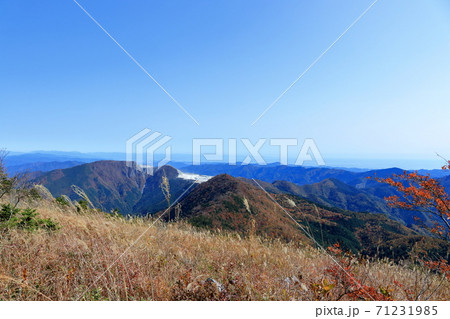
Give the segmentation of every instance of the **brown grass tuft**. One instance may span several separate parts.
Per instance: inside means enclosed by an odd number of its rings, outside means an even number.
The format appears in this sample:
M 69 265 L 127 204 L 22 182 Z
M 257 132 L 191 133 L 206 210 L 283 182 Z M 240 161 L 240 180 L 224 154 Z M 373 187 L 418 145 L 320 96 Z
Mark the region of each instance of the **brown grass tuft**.
M 62 228 L 56 232 L 29 232 L 13 229 L 0 232 L 0 300 L 136 300 L 334 300 L 342 293 L 330 284 L 326 292 L 313 288 L 334 281 L 327 270 L 334 265 L 329 256 L 313 248 L 303 248 L 298 245 L 265 240 L 252 234 L 248 240 L 231 233 L 200 231 L 182 222 L 172 223 L 157 222 L 113 267 L 108 268 L 154 221 L 137 218 L 130 220 L 109 216 L 99 212 L 79 213 L 73 208 L 60 206 L 49 200 L 42 200 L 35 204 L 41 217 L 57 221 Z M 371 261 L 354 259 L 352 271 L 364 285 L 387 290 L 394 300 L 418 299 L 449 300 L 449 282 L 440 275 L 410 263 L 400 265 L 387 261 Z

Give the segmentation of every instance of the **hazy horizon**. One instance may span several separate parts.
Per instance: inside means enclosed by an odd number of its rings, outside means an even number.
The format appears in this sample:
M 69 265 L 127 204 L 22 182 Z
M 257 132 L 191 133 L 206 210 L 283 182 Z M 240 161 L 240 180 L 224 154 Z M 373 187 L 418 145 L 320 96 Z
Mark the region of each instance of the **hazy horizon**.
M 192 138 L 247 138 L 254 141 L 261 137 L 302 139 L 313 138 L 324 157 L 355 158 L 377 157 L 433 160 L 435 152 L 450 158 L 447 137 L 450 132 L 450 90 L 450 6 L 444 1 L 377 1 L 350 1 L 340 2 L 324 0 L 311 2 L 287 1 L 219 1 L 212 4 L 206 1 L 188 2 L 141 2 L 79 1 L 85 12 L 73 1 L 49 2 L 8 1 L 0 3 L 0 39 L 4 46 L 0 63 L 0 103 L 3 117 L 9 119 L 0 125 L 0 146 L 12 150 L 56 149 L 89 152 L 124 151 L 127 139 L 146 127 L 172 137 L 174 148 L 180 153 L 189 153 Z M 253 125 L 265 109 L 305 71 L 309 70 Z M 180 105 L 176 104 L 130 57 L 134 58 Z M 104 31 L 108 32 L 130 55 L 129 57 Z M 95 19 L 104 29 L 100 28 L 91 18 Z
M 325 163 L 325 167 L 365 169 L 382 169 L 395 167 L 410 170 L 418 170 L 422 169 L 429 170 L 439 170 L 444 164 L 443 159 L 435 155 L 428 158 L 415 158 L 411 159 L 407 157 L 399 158 L 383 158 L 371 157 L 361 158 L 324 156 Z M 68 157 L 78 155 L 80 158 L 104 160 L 126 160 L 126 152 L 90 152 L 68 151 L 46 150 L 38 150 L 26 152 L 8 150 L 9 156 L 29 154 L 46 154 L 68 156 Z M 173 153 L 171 162 L 181 162 L 192 163 L 192 154 Z M 262 155 L 268 164 L 279 164 L 279 160 L 275 157 Z M 226 163 L 228 154 L 225 154 L 225 159 L 221 161 L 209 162 L 205 161 L 201 164 Z M 238 163 L 242 161 L 248 154 L 237 154 Z M 305 162 L 304 167 L 313 167 L 318 165 L 314 163 Z M 295 157 L 289 156 L 289 165 L 293 165 L 295 161 Z M 155 153 L 155 160 L 162 158 L 165 154 Z M 256 164 L 254 161 L 250 164 Z

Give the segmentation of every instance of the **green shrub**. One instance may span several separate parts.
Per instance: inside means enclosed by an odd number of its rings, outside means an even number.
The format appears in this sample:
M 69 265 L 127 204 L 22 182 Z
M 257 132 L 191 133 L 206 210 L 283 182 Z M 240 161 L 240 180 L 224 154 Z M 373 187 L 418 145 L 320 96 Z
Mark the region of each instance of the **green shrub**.
M 116 208 L 112 210 L 111 211 L 110 213 L 105 216 L 107 216 L 114 219 L 122 219 L 125 217 L 121 214 L 120 213 L 119 209 Z
M 78 212 L 87 211 L 89 208 L 89 204 L 85 199 L 84 201 L 83 199 L 78 201 L 77 210 Z
M 30 231 L 35 231 L 39 229 L 43 229 L 49 231 L 54 231 L 60 228 L 58 224 L 50 219 L 45 219 L 39 218 L 37 213 L 35 209 L 22 209 L 16 208 L 9 204 L 2 204 L 0 211 L 0 229 L 5 229 L 16 228 L 25 230 Z
M 201 215 L 191 218 L 189 221 L 193 226 L 201 228 L 209 228 L 213 226 L 212 219 L 209 217 L 203 216 Z
M 69 204 L 64 197 L 61 196 L 56 198 L 55 197 L 55 201 L 62 206 L 69 206 Z
M 43 198 L 42 197 L 39 193 L 37 189 L 33 188 L 32 188 L 28 190 L 28 197 L 35 200 L 39 200 Z

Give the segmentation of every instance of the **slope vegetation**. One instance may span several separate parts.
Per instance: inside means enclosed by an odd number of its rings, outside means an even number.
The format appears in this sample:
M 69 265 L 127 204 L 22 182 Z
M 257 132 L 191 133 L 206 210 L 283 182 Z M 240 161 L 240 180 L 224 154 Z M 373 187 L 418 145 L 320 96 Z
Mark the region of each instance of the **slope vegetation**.
M 145 174 L 132 167 L 127 167 L 126 162 L 110 161 L 100 161 L 63 169 L 59 169 L 44 174 L 35 179 L 35 183 L 44 185 L 56 197 L 62 195 L 66 195 L 73 199 L 79 199 L 78 195 L 73 192 L 72 185 L 76 185 L 84 190 L 94 205 L 108 212 L 116 209 L 125 214 L 129 214 L 133 212 L 134 205 L 138 202 L 141 197 L 143 188 L 146 180 Z
M 450 298 L 448 282 L 443 277 L 407 261 L 402 266 L 386 261 L 373 261 L 358 259 L 349 259 L 349 270 L 370 294 L 356 294 L 352 283 L 346 284 L 330 256 L 316 249 L 253 237 L 247 239 L 234 233 L 215 233 L 197 230 L 184 223 L 163 223 L 137 218 L 128 220 L 93 211 L 79 213 L 75 210 L 61 206 L 52 201 L 41 201 L 27 204 L 35 207 L 42 218 L 49 218 L 60 224 L 60 230 L 53 232 L 42 231 L 30 232 L 18 229 L 4 230 L 0 237 L 0 300 L 338 300 L 416 300 L 446 300 Z M 339 259 L 339 263 L 346 263 L 346 259 Z
M 211 229 L 218 229 L 238 232 L 242 234 L 247 234 L 253 231 L 260 236 L 271 238 L 280 238 L 287 241 L 313 243 L 313 241 L 323 246 L 339 242 L 347 249 L 369 255 L 388 256 L 392 258 L 406 258 L 416 242 L 427 242 L 430 254 L 446 257 L 450 245 L 444 241 L 422 236 L 410 229 L 382 214 L 360 213 L 330 208 L 313 203 L 297 196 L 285 194 L 268 194 L 260 188 L 223 173 L 200 185 L 186 196 L 181 202 L 181 216 L 195 226 Z

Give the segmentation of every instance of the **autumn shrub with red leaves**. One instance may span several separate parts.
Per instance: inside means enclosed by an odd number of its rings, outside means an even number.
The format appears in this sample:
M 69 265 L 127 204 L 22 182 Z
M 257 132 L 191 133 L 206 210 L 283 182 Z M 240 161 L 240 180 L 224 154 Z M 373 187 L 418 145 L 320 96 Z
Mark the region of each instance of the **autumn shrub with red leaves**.
M 385 178 L 374 177 L 379 182 L 384 183 L 394 187 L 402 196 L 393 195 L 385 198 L 390 207 L 394 207 L 412 211 L 418 211 L 427 213 L 434 218 L 433 226 L 428 226 L 422 223 L 422 226 L 445 240 L 450 240 L 450 197 L 443 186 L 435 179 L 428 176 L 421 175 L 416 172 L 408 172 L 406 171 L 402 174 L 396 174 L 391 177 Z M 442 168 L 445 169 L 450 169 L 450 163 Z
M 431 227 L 421 223 L 422 226 L 443 239 L 450 241 L 450 196 L 442 185 L 435 179 L 428 176 L 421 175 L 416 172 L 405 172 L 402 174 L 397 174 L 392 177 L 384 178 L 374 178 L 379 182 L 393 186 L 402 196 L 392 196 L 385 198 L 389 206 L 414 211 L 419 211 L 427 213 L 435 219 L 434 223 Z M 450 281 L 450 266 L 447 260 L 443 258 L 439 260 L 426 260 L 423 258 L 416 257 L 417 262 L 430 271 L 442 275 L 443 280 Z M 450 170 L 450 161 L 446 161 L 446 164 L 441 168 L 444 170 Z M 411 295 L 410 291 L 405 290 L 406 300 Z M 396 285 L 401 288 L 401 283 Z
M 335 299 L 333 300 L 340 300 L 344 298 L 351 300 L 382 301 L 387 301 L 392 300 L 391 293 L 391 289 L 381 287 L 377 288 L 363 283 L 363 280 L 357 277 L 356 273 L 357 269 L 355 266 L 358 262 L 357 258 L 352 253 L 344 253 L 339 244 L 337 243 L 332 246 L 327 248 L 335 263 L 325 270 L 330 279 L 330 284 L 326 281 L 327 287 L 322 286 L 321 288 L 326 290 L 327 294 L 330 289 L 334 289 Z
M 450 170 L 450 161 L 447 161 L 446 165 L 445 165 L 441 168 L 444 170 Z
M 425 267 L 433 271 L 437 272 L 441 274 L 445 277 L 447 281 L 450 281 L 450 266 L 446 260 L 442 259 L 438 261 L 425 261 L 424 264 Z

